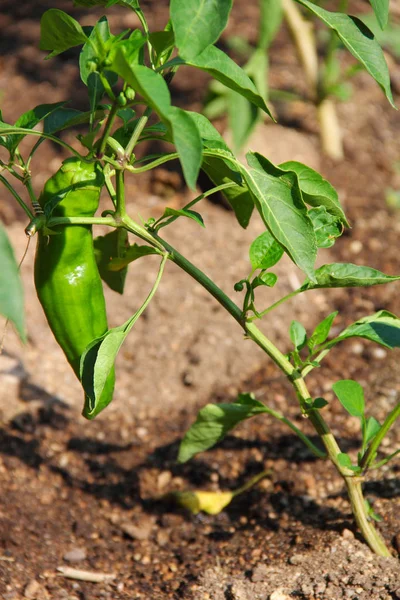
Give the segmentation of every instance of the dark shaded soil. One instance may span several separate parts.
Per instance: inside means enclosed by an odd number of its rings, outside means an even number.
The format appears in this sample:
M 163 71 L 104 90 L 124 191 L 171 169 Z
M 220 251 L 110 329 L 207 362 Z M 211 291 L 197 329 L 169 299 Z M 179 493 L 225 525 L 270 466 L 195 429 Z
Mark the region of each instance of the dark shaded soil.
M 384 600 L 400 597 L 400 572 L 398 560 L 376 558 L 361 544 L 340 479 L 329 465 L 317 460 L 284 425 L 261 417 L 243 424 L 218 447 L 181 466 L 175 462 L 180 439 L 205 401 L 230 401 L 237 390 L 254 392 L 257 398 L 290 417 L 302 429 L 313 436 L 309 423 L 301 416 L 286 383 L 268 362 L 243 374 L 232 373 L 232 386 L 218 385 L 218 372 L 209 371 L 215 382 L 207 399 L 182 376 L 179 395 L 165 408 L 157 398 L 124 411 L 123 404 L 89 425 L 79 417 L 78 398 L 72 383 L 71 398 L 51 392 L 58 375 L 56 369 L 48 384 L 37 385 L 34 371 L 21 368 L 25 352 L 19 348 L 17 358 L 6 347 L 5 361 L 0 372 L 0 406 L 3 416 L 0 432 L 0 595 L 4 600 L 35 599 L 106 600 L 150 599 L 277 600 L 286 598 Z M 323 159 L 322 172 L 338 188 L 352 226 L 333 250 L 329 260 L 367 264 L 390 274 L 400 273 L 399 244 L 400 214 L 385 206 L 385 189 L 400 186 L 395 164 L 400 155 L 400 118 L 386 103 L 380 90 L 365 74 L 359 74 L 353 98 L 338 108 L 345 127 L 346 160 L 337 165 Z M 78 83 L 74 52 L 45 63 L 37 49 L 39 15 L 35 3 L 1 2 L 1 106 L 8 121 L 39 102 L 64 100 L 74 90 L 74 107 L 85 108 L 85 98 Z M 360 424 L 344 415 L 330 388 L 337 379 L 356 378 L 364 387 L 371 414 L 382 420 L 400 396 L 399 350 L 391 353 L 359 341 L 345 344 L 328 356 L 323 366 L 309 377 L 313 396 L 323 395 L 330 403 L 323 411 L 344 452 L 356 453 Z M 400 314 L 399 283 L 390 286 L 318 294 L 303 311 L 341 311 L 334 325 L 338 330 L 362 316 L 384 308 Z M 393 462 L 367 480 L 365 493 L 382 520 L 378 526 L 395 557 L 400 551 L 400 463 Z M 262 469 L 271 469 L 271 475 L 215 516 L 189 514 L 164 497 L 172 491 L 189 489 L 234 490 Z M 271 79 L 277 88 L 301 76 L 283 30 L 272 53 Z M 317 145 L 315 115 L 309 107 L 294 105 L 276 108 L 285 123 L 293 123 Z M 178 205 L 184 201 L 179 178 L 142 181 L 147 198 L 163 203 L 162 192 Z M 248 33 L 253 38 L 257 12 L 253 3 L 236 2 L 229 33 Z M 179 104 L 198 109 L 204 94 L 203 79 L 193 89 L 193 81 L 176 78 L 173 91 Z M 113 581 L 97 584 L 62 578 L 56 568 L 62 566 L 115 575 Z M 43 150 L 40 174 L 34 184 L 40 186 L 52 169 L 59 150 L 49 146 Z M 145 375 L 149 380 L 166 377 L 152 349 L 146 357 L 150 366 Z M 0 217 L 9 224 L 19 215 L 3 193 L 0 199 Z M 391 431 L 382 450 L 387 455 L 400 445 L 399 427 Z M 152 18 L 161 28 L 165 20 L 165 9 L 152 3 Z M 114 26 L 122 26 L 119 9 L 112 9 Z M 196 356 L 187 350 L 187 365 L 196 367 Z M 207 336 L 197 344 L 205 351 L 212 341 Z M 129 395 L 130 368 L 123 365 Z M 59 8 L 70 9 L 70 2 L 58 2 Z M 284 328 L 291 320 L 289 303 Z M 41 2 L 40 13 L 53 3 Z M 220 207 L 221 221 L 230 217 Z M 66 561 L 71 550 L 77 562 Z M 14 399 L 19 410 L 9 410 Z M 132 309 L 128 298 L 123 310 Z M 43 369 L 39 355 L 36 368 Z

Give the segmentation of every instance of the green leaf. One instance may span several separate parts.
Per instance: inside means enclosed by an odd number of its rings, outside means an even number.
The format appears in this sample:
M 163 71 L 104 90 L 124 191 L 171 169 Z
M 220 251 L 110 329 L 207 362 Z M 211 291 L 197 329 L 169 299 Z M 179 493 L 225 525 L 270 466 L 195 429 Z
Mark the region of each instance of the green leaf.
M 80 366 L 80 378 L 86 395 L 86 399 L 83 413 L 83 417 L 92 419 L 107 406 L 102 397 L 108 377 L 112 371 L 118 353 L 127 334 L 124 330 L 124 325 L 107 331 L 103 336 L 92 341 L 85 350 L 81 357 Z M 108 394 L 107 403 L 111 400 Z
M 388 311 L 383 310 L 355 322 L 341 332 L 339 336 L 327 343 L 325 347 L 330 348 L 342 341 L 354 337 L 361 337 L 377 343 L 387 348 L 392 349 L 396 347 L 400 347 L 400 319 Z
M 316 238 L 317 248 L 329 248 L 333 246 L 337 238 L 341 236 L 343 229 L 342 225 L 338 221 L 336 217 L 328 213 L 325 207 L 321 205 L 321 207 L 309 209 L 308 214 L 312 222 Z
M 177 150 L 182 167 L 185 180 L 189 188 L 195 189 L 198 175 L 202 161 L 203 146 L 200 133 L 195 122 L 190 113 L 176 107 L 170 107 L 167 117 L 172 129 L 173 142 Z
M 347 220 L 339 201 L 338 195 L 334 187 L 317 172 L 309 167 L 297 161 L 289 161 L 279 165 L 279 168 L 285 171 L 291 171 L 296 173 L 304 201 L 311 206 L 315 207 L 324 206 L 330 214 L 336 216 L 345 226 L 349 226 Z
M 152 47 L 155 52 L 157 57 L 157 61 L 165 60 L 164 56 L 168 57 L 170 53 L 174 47 L 175 43 L 175 38 L 173 30 L 166 30 L 154 32 L 149 35 L 149 40 Z
M 110 68 L 123 78 L 131 87 L 143 97 L 147 104 L 153 108 L 162 118 L 168 120 L 167 115 L 171 105 L 171 98 L 167 83 L 162 76 L 151 69 L 141 65 L 130 64 L 126 56 L 126 50 L 123 48 L 118 48 L 113 58 L 112 64 Z
M 123 257 L 126 251 L 128 245 L 128 235 L 126 230 L 122 229 L 117 229 L 104 236 L 95 237 L 93 241 L 96 262 L 101 278 L 112 290 L 120 294 L 123 294 L 127 270 L 127 266 L 117 271 L 110 271 L 109 266 L 113 259 Z
M 271 43 L 273 41 L 282 21 L 283 13 L 281 0 L 260 0 L 260 12 L 259 39 L 257 47 L 263 50 L 265 54 Z
M 308 290 L 320 288 L 357 287 L 371 286 L 383 284 L 398 280 L 400 279 L 400 276 L 389 276 L 379 271 L 369 267 L 355 265 L 351 263 L 335 263 L 324 265 L 317 269 L 314 274 L 315 278 L 314 282 L 306 280 L 300 289 L 304 290 Z
M 382 521 L 382 517 L 374 511 L 373 507 L 371 505 L 367 499 L 364 499 L 364 503 L 366 508 L 367 514 L 369 518 L 377 522 L 381 522 Z
M 250 170 L 243 168 L 242 173 L 252 193 L 258 210 L 265 224 L 274 237 L 283 247 L 295 264 L 307 274 L 309 278 L 313 281 L 314 265 L 317 251 L 314 230 L 301 195 L 296 175 L 290 172 L 286 172 L 275 166 L 260 154 L 251 152 L 246 155 Z
M 187 111 L 195 122 L 202 138 L 203 144 L 206 149 L 212 149 L 226 153 L 230 157 L 234 158 L 234 156 L 224 139 L 208 118 L 201 114 L 195 112 Z M 238 172 L 236 178 L 239 183 L 243 180 Z
M 332 387 L 334 392 L 345 409 L 351 416 L 357 417 L 362 419 L 364 418 L 365 406 L 364 394 L 362 386 L 358 382 L 351 380 L 342 380 L 335 383 Z
M 51 52 L 45 59 L 51 58 L 73 47 L 80 45 L 85 44 L 88 39 L 81 26 L 77 21 L 61 10 L 52 8 L 46 11 L 41 18 L 41 28 L 40 49 Z
M 225 53 L 214 46 L 210 46 L 203 51 L 200 55 L 188 60 L 175 59 L 175 64 L 186 64 L 200 69 L 208 73 L 227 87 L 238 93 L 244 97 L 250 102 L 265 112 L 272 118 L 273 118 L 263 98 L 259 93 L 255 85 L 245 71 L 241 68 L 231 59 Z
M 0 274 L 0 314 L 13 323 L 22 341 L 26 341 L 24 310 L 23 290 L 18 267 L 13 250 L 4 227 L 0 224 L 0 261 L 1 265 Z
M 311 350 L 316 346 L 321 344 L 325 342 L 328 336 L 334 320 L 339 312 L 337 311 L 333 312 L 317 325 L 312 335 L 308 341 L 308 345 Z
M 176 209 L 167 207 L 164 212 L 163 217 L 176 216 L 183 216 L 191 219 L 203 227 L 205 227 L 204 222 L 202 216 L 198 212 L 187 209 Z
M 123 122 L 125 127 L 134 117 L 135 117 L 136 113 L 133 109 L 129 108 L 122 108 L 117 111 L 117 115 Z
M 225 28 L 227 23 L 232 5 L 232 0 L 171 0 L 170 5 L 170 14 L 177 46 L 180 54 L 183 58 L 188 59 L 194 58 L 210 45 L 216 42 Z
M 109 61 L 112 61 L 113 53 L 122 49 L 129 64 L 132 65 L 143 65 L 144 60 L 143 47 L 147 39 L 139 29 L 137 29 L 132 31 L 128 39 L 121 39 L 121 35 L 114 39 L 110 48 Z
M 252 288 L 254 289 L 257 287 L 262 286 L 273 287 L 276 283 L 278 278 L 277 275 L 271 272 L 265 272 L 263 273 L 262 273 L 258 276 L 252 281 Z
M 63 108 L 58 108 L 44 119 L 44 132 L 50 134 L 83 124 L 90 122 L 92 113 L 90 111 L 84 112 L 73 109 Z M 101 109 L 94 114 L 95 121 L 104 118 L 105 113 Z
M 254 202 L 253 197 L 246 185 L 238 185 L 226 189 L 221 192 L 227 200 L 235 213 L 236 218 L 240 225 L 244 228 L 248 226 L 254 207 Z M 216 155 L 212 157 L 208 156 L 204 157 L 201 169 L 206 173 L 213 183 L 217 186 L 233 181 L 237 180 L 237 172 L 228 167 L 222 156 Z
M 301 350 L 304 346 L 307 340 L 307 334 L 305 329 L 303 325 L 294 319 L 291 323 L 289 332 L 290 334 L 290 338 L 296 349 L 297 350 Z
M 284 252 L 282 247 L 268 231 L 265 231 L 253 241 L 250 247 L 249 254 L 251 265 L 253 270 L 260 269 L 267 269 L 275 265 L 281 258 Z
M 366 420 L 365 436 L 363 441 L 365 445 L 372 441 L 373 437 L 374 438 L 381 428 L 380 424 L 375 418 L 371 416 Z
M 235 92 L 232 91 L 227 94 L 225 100 L 228 113 L 228 118 L 229 128 L 232 133 L 233 148 L 236 152 L 240 152 L 259 121 L 259 110 L 254 104 L 250 103 L 247 99 Z M 241 118 L 237 118 L 239 114 Z
M 338 462 L 341 467 L 347 468 L 355 472 L 356 473 L 360 472 L 361 470 L 358 466 L 354 466 L 349 455 L 345 453 L 338 453 L 337 458 Z
M 87 41 L 83 47 L 80 54 L 79 59 L 80 75 L 83 82 L 87 86 L 89 76 L 93 71 L 93 64 L 97 65 L 96 71 L 101 71 L 100 67 L 107 55 L 107 42 L 112 37 L 107 19 L 104 15 L 95 25 L 92 30 Z
M 117 258 L 112 258 L 107 267 L 108 271 L 117 272 L 125 269 L 130 263 L 142 257 L 159 253 L 154 247 L 143 245 L 139 245 L 135 243 L 135 244 L 128 247 L 124 253 L 123 257 Z
M 221 191 L 233 209 L 236 217 L 239 223 L 242 227 L 246 228 L 249 222 L 254 206 L 253 198 L 240 173 L 241 165 L 236 159 L 220 134 L 205 116 L 191 111 L 189 114 L 195 122 L 199 131 L 203 144 L 205 150 L 212 152 L 212 156 L 203 154 L 203 160 L 201 168 L 216 186 L 233 181 L 239 185 Z
M 397 59 L 400 57 L 400 46 L 399 25 L 394 22 L 390 22 L 384 31 L 381 30 L 376 18 L 374 14 L 363 14 L 362 19 L 373 32 L 379 44 L 390 51 Z
M 95 111 L 98 104 L 104 95 L 105 93 L 105 89 L 99 73 L 97 72 L 93 72 L 89 74 L 87 82 L 89 101 L 90 107 L 90 111 L 93 115 Z M 94 140 L 92 140 L 92 143 L 88 146 L 90 149 Z M 87 135 L 89 135 L 93 132 L 91 132 Z
M 39 105 L 32 109 L 22 114 L 15 123 L 15 127 L 19 127 L 32 130 L 41 121 L 62 107 L 66 102 L 59 102 L 52 104 L 45 104 Z M 13 135 L 7 138 L 4 144 L 7 148 L 12 156 L 13 155 L 17 147 L 24 138 L 26 134 L 22 134 L 18 135 Z
M 182 167 L 186 182 L 194 190 L 201 164 L 203 148 L 199 131 L 195 121 L 190 113 L 176 107 L 171 106 L 171 97 L 167 84 L 161 75 L 144 66 L 132 64 L 128 61 L 125 48 L 118 48 L 113 59 L 111 69 L 118 73 L 123 79 L 145 99 L 146 103 L 154 109 L 170 128 L 172 133 L 172 140 L 176 147 Z
M 161 279 L 166 259 L 166 257 L 163 257 L 156 280 L 149 294 L 138 310 L 122 325 L 109 330 L 102 336 L 92 341 L 87 347 L 81 356 L 80 365 L 80 378 L 86 394 L 86 399 L 83 414 L 86 418 L 92 419 L 102 410 L 111 399 L 110 394 L 106 394 L 106 398 L 103 398 L 103 393 L 109 376 L 112 371 L 118 353 L 125 339 L 140 316 L 144 311 L 152 299 Z
M 236 92 L 230 90 L 225 96 L 225 101 L 227 105 L 230 131 L 232 131 L 234 148 L 238 153 L 243 147 L 262 116 L 259 108 L 243 96 Z M 268 61 L 266 51 L 258 49 L 252 54 L 250 59 L 244 68 L 245 73 L 249 76 L 255 85 L 261 97 L 265 99 L 268 93 L 267 84 Z
M 328 403 L 324 398 L 320 397 L 317 398 L 316 397 L 312 404 L 312 408 L 320 410 L 321 409 L 328 405 Z
M 390 78 L 388 69 L 383 52 L 371 31 L 360 19 L 340 13 L 336 13 L 328 11 L 307 0 L 296 0 L 301 4 L 306 7 L 321 19 L 324 23 L 337 32 L 342 42 L 358 61 L 359 60 L 370 74 L 377 82 L 383 90 L 391 105 L 395 107 L 390 86 Z
M 263 404 L 255 400 L 252 394 L 240 394 L 236 402 L 229 404 L 208 404 L 200 411 L 195 422 L 186 433 L 181 443 L 179 450 L 178 461 L 182 463 L 190 460 L 193 456 L 210 448 L 225 437 L 226 434 L 242 421 L 258 414 L 265 413 L 266 409 Z
M 389 11 L 389 6 L 390 0 L 370 0 L 373 9 L 380 26 L 382 30 L 386 27 L 388 23 Z

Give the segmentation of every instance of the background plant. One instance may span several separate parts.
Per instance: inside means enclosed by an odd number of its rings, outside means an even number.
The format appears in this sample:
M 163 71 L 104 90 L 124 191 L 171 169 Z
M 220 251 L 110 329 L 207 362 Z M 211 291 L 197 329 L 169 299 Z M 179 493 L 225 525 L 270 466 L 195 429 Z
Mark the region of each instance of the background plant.
M 341 59 L 344 43 L 334 25 L 347 10 L 348 1 L 338 2 L 338 12 L 332 17 L 332 13 L 326 12 L 323 2 L 318 2 L 308 11 L 301 8 L 295 0 L 260 0 L 259 39 L 254 48 L 245 39 L 237 37 L 228 38 L 228 45 L 239 54 L 247 58 L 243 68 L 254 82 L 259 92 L 266 100 L 271 99 L 280 102 L 288 102 L 299 99 L 314 104 L 317 112 L 322 150 L 329 157 L 335 160 L 342 160 L 344 156 L 342 130 L 336 108 L 337 102 L 347 100 L 351 94 L 351 80 L 362 67 L 362 62 L 345 68 Z M 231 134 L 234 149 L 237 153 L 244 147 L 253 130 L 263 117 L 263 113 L 247 102 L 240 95 L 228 90 L 217 82 L 212 82 L 205 107 L 205 114 L 211 119 L 228 114 L 228 127 Z M 296 88 L 290 91 L 270 89 L 268 81 L 270 47 L 283 21 L 285 21 L 291 35 L 303 71 L 306 88 L 305 94 Z M 388 15 L 378 8 L 376 13 L 362 15 L 358 18 L 370 27 L 378 41 L 396 55 L 398 44 L 396 43 L 398 31 L 394 22 L 388 25 Z M 322 19 L 328 29 L 317 27 Z M 243 118 L 237 119 L 238 113 Z
M 159 256 L 160 264 L 151 289 L 139 308 L 126 322 L 91 341 L 81 355 L 79 375 L 87 398 L 82 413 L 89 419 L 103 408 L 102 396 L 117 355 L 127 335 L 154 296 L 162 278 L 166 261 L 171 260 L 198 282 L 227 310 L 249 339 L 253 340 L 277 365 L 290 382 L 302 414 L 312 423 L 324 449 L 318 447 L 284 416 L 256 400 L 251 394 L 242 394 L 235 403 L 206 406 L 183 440 L 179 457 L 182 462 L 213 445 L 242 420 L 265 412 L 287 424 L 317 457 L 329 459 L 345 482 L 356 521 L 369 546 L 383 557 L 391 554 L 371 519 L 375 516 L 363 498 L 362 484 L 368 470 L 379 467 L 398 454 L 398 449 L 381 461 L 377 456 L 382 440 L 400 414 L 399 403 L 381 424 L 366 415 L 363 391 L 355 381 L 336 382 L 334 391 L 347 412 L 360 420 L 362 443 L 356 462 L 341 450 L 322 414 L 327 400 L 311 395 L 304 380 L 341 341 L 354 337 L 366 338 L 388 348 L 400 347 L 400 319 L 383 309 L 352 324 L 335 337 L 329 336 L 336 313 L 329 315 L 310 333 L 296 320 L 290 325 L 291 353 L 284 355 L 254 323 L 291 297 L 319 288 L 360 287 L 393 282 L 400 277 L 386 275 L 372 268 L 341 262 L 314 268 L 318 249 L 332 246 L 348 224 L 335 189 L 314 170 L 293 160 L 276 166 L 256 152 L 247 153 L 247 167 L 238 160 L 206 117 L 172 106 L 169 85 L 176 71 L 190 66 L 204 71 L 270 116 L 269 108 L 248 75 L 214 45 L 227 23 L 232 1 L 222 0 L 217 6 L 199 5 L 195 0 L 171 0 L 170 19 L 163 31 L 150 32 L 138 0 L 77 0 L 74 4 L 86 6 L 119 4 L 136 12 L 142 28 L 113 35 L 104 16 L 92 27 L 83 27 L 65 12 L 51 8 L 42 17 L 41 48 L 53 56 L 80 45 L 80 75 L 88 90 L 88 110 L 82 113 L 63 103 L 40 105 L 22 115 L 14 125 L 0 121 L 0 142 L 8 158 L 1 161 L 1 181 L 28 215 L 27 235 L 57 236 L 63 231 L 100 224 L 112 228 L 111 234 L 93 240 L 100 274 L 109 287 L 122 294 L 128 263 L 151 254 Z M 238 304 L 160 235 L 160 230 L 184 216 L 204 226 L 203 217 L 193 207 L 215 191 L 222 191 L 231 205 L 239 224 L 246 228 L 255 208 L 266 229 L 250 246 L 250 274 L 239 274 L 235 289 L 242 299 Z M 62 145 L 70 154 L 102 171 L 101 181 L 109 195 L 109 208 L 99 216 L 85 216 L 86 188 L 82 193 L 82 214 L 58 215 L 58 210 L 83 184 L 75 181 L 41 203 L 31 183 L 34 156 L 46 139 Z M 162 217 L 139 223 L 126 213 L 125 177 L 145 172 L 173 160 L 179 160 L 188 187 L 194 191 L 200 169 L 214 182 L 215 188 L 196 197 L 182 209 L 166 208 Z M 347 47 L 381 86 L 389 101 L 393 104 L 387 67 L 381 48 L 371 34 L 356 18 L 328 12 L 307 0 L 298 1 L 334 29 Z M 24 332 L 17 268 L 5 233 L 1 231 L 2 250 L 9 275 L 1 274 L 0 311 L 14 323 L 23 338 Z M 304 283 L 296 290 L 266 308 L 258 306 L 257 288 L 275 286 L 278 276 L 271 270 L 285 254 L 304 272 Z M 173 145 L 173 151 L 136 160 L 135 147 L 146 140 L 161 140 Z M 57 132 L 85 123 L 87 131 L 79 136 L 79 150 L 56 137 Z M 12 185 L 13 177 L 24 185 L 30 205 L 19 195 Z M 371 3 L 382 19 L 387 15 L 388 2 Z M 20 150 L 20 143 L 30 134 L 36 140 L 29 151 Z M 127 244 L 127 231 L 146 244 Z M 43 123 L 43 132 L 35 128 Z

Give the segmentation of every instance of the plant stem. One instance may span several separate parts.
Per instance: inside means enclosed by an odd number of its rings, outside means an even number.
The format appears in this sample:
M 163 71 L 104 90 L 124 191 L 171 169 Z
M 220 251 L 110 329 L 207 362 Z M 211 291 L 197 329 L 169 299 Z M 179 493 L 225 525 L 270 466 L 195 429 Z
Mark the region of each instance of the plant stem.
M 259 312 L 258 316 L 250 317 L 249 320 L 252 321 L 256 319 L 261 318 L 280 305 L 300 293 L 304 291 L 300 288 L 288 294 L 276 302 L 260 313 Z
M 243 321 L 243 317 L 241 309 L 206 275 L 199 269 L 189 261 L 174 248 L 164 240 L 163 240 L 156 235 L 154 236 L 169 253 L 169 259 L 185 271 L 206 289 L 231 315 L 245 330 L 245 325 Z
M 323 358 L 329 353 L 330 349 L 331 348 L 327 348 L 319 353 L 317 357 L 313 359 L 314 362 L 318 362 L 318 363 L 322 362 Z M 301 374 L 304 379 L 308 373 L 312 371 L 315 368 L 314 365 L 308 365 L 302 370 Z
M 115 120 L 118 108 L 118 105 L 116 101 L 114 101 L 109 114 L 107 120 L 103 133 L 100 144 L 98 154 L 101 158 L 104 154 L 107 143 L 108 138 L 111 132 L 112 127 Z
M 122 225 L 112 217 L 58 217 L 54 218 L 50 218 L 47 225 L 50 230 L 53 227 L 60 225 L 103 225 L 113 227 L 121 227 Z
M 187 210 L 191 208 L 196 204 L 207 197 L 213 194 L 223 190 L 230 187 L 236 186 L 237 184 L 233 182 L 227 182 L 211 189 L 201 194 L 184 206 L 182 210 Z M 172 216 L 166 220 L 162 221 L 163 217 L 161 217 L 153 224 L 152 229 L 157 232 L 159 229 L 171 224 L 173 222 L 179 218 L 179 214 L 175 216 Z
M 304 71 L 309 91 L 309 95 L 317 107 L 320 126 L 321 143 L 325 154 L 335 160 L 343 160 L 343 149 L 341 132 L 336 112 L 335 104 L 332 98 L 326 97 L 322 89 L 322 98 L 320 92 L 320 74 L 315 37 L 312 30 L 312 25 L 305 20 L 297 6 L 292 0 L 282 0 L 283 11 L 291 34 L 297 49 Z M 332 60 L 334 50 L 333 41 L 328 50 L 327 61 Z M 336 37 L 336 33 L 332 31 L 332 36 Z
M 400 449 L 399 449 L 394 452 L 380 461 L 376 462 L 378 463 L 373 463 L 369 468 L 369 470 L 376 469 L 377 469 L 385 465 L 386 464 L 396 456 L 399 454 L 400 454 Z
M 307 411 L 307 401 L 310 395 L 304 380 L 299 373 L 286 357 L 252 322 L 244 321 L 241 309 L 211 280 L 199 269 L 183 256 L 174 248 L 156 234 L 152 234 L 136 223 L 127 215 L 123 215 L 121 221 L 123 226 L 157 248 L 168 252 L 168 258 L 180 267 L 199 283 L 224 307 L 246 332 L 247 336 L 251 339 L 270 356 L 275 363 L 288 378 L 295 390 L 301 406 L 323 442 L 330 460 L 346 483 L 352 507 L 356 521 L 369 546 L 378 554 L 382 556 L 390 556 L 390 552 L 386 547 L 384 542 L 372 523 L 368 521 L 367 509 L 363 498 L 360 478 L 356 478 L 351 470 L 339 464 L 337 457 L 341 450 L 319 410 L 313 409 Z
M 295 3 L 291 0 L 282 0 L 282 6 L 285 18 L 299 55 L 304 71 L 310 95 L 316 101 L 317 94 L 319 71 L 318 59 L 315 40 L 311 24 L 306 21 Z
M 31 212 L 29 208 L 7 180 L 6 178 L 1 175 L 0 176 L 0 180 L 11 194 L 12 194 L 26 214 L 31 221 L 34 217 L 33 213 Z
M 119 218 L 126 213 L 125 206 L 125 192 L 124 171 L 122 170 L 117 170 L 116 173 L 116 214 Z
M 334 160 L 339 161 L 344 158 L 344 153 L 342 139 L 342 134 L 337 114 L 335 100 L 330 97 L 326 97 L 317 105 L 318 114 L 318 118 L 320 126 L 320 135 L 322 148 L 325 154 Z
M 53 135 L 44 133 L 40 131 L 34 129 L 30 129 L 17 127 L 10 127 L 6 129 L 0 127 L 0 135 L 22 134 L 27 135 L 32 135 L 37 137 L 41 137 L 48 140 L 52 141 L 66 149 L 71 153 L 79 158 L 84 159 L 81 154 L 70 145 L 62 140 Z
M 301 430 L 288 419 L 283 415 L 277 411 L 265 405 L 265 412 L 288 426 L 303 442 L 311 451 L 316 457 L 323 459 L 327 458 L 327 454 L 319 449 Z
M 146 125 L 149 118 L 152 112 L 152 107 L 147 107 L 144 113 L 140 118 L 127 145 L 125 149 L 125 155 L 129 160 L 132 154 L 132 153 L 135 146 L 138 141 L 141 134 Z M 138 170 L 135 171 L 138 172 Z
M 116 192 L 114 188 L 113 184 L 111 180 L 110 165 L 106 165 L 104 171 L 105 185 L 109 195 L 114 205 L 115 207 L 116 205 Z
M 130 165 L 126 166 L 126 170 L 135 174 L 145 172 L 163 164 L 168 161 L 178 159 L 179 157 L 178 153 L 174 152 L 175 153 L 166 154 L 145 165 L 141 167 L 134 167 Z
M 389 430 L 400 415 L 400 403 L 398 403 L 392 411 L 388 415 L 385 420 L 380 429 L 372 441 L 366 453 L 362 458 L 360 466 L 366 471 L 374 459 L 381 443 L 384 438 Z
M 345 481 L 354 517 L 359 528 L 364 538 L 370 547 L 377 555 L 385 557 L 391 557 L 391 554 L 379 532 L 377 530 L 371 521 L 369 521 L 366 509 L 365 501 L 362 490 L 363 477 L 352 476 L 351 477 L 345 477 Z

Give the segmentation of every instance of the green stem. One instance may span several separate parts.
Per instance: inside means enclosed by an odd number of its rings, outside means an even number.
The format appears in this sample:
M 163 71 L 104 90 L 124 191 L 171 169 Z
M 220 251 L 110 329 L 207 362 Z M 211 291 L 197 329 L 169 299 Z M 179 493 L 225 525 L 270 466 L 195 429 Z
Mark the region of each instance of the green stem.
M 258 313 L 258 316 L 250 317 L 249 320 L 252 321 L 261 318 L 280 305 L 290 299 L 294 297 L 298 294 L 304 291 L 300 288 L 290 293 L 279 300 L 260 313 Z
M 240 487 L 232 492 L 232 496 L 235 497 L 243 493 L 255 485 L 262 479 L 268 475 L 272 475 L 272 471 L 270 468 L 259 473 L 253 477 L 248 481 Z
M 233 182 L 228 182 L 215 187 L 201 194 L 184 206 L 182 210 L 187 210 L 191 208 L 200 201 L 213 194 L 230 187 L 236 186 L 237 184 Z M 166 220 L 162 222 L 163 217 L 160 217 L 153 225 L 151 229 L 157 231 L 162 228 L 170 224 L 178 219 L 180 215 L 175 215 L 177 216 L 172 216 Z
M 144 14 L 141 9 L 134 9 L 142 25 L 145 35 L 146 33 L 147 41 L 147 45 L 149 54 L 149 58 L 151 66 L 154 70 L 155 67 L 153 59 L 153 49 L 151 44 L 149 40 L 149 30 L 146 18 L 145 18 Z
M 122 215 L 121 224 L 144 240 L 161 250 L 168 251 L 168 258 L 180 267 L 199 283 L 224 307 L 246 332 L 247 336 L 251 339 L 268 354 L 293 385 L 302 408 L 307 408 L 307 400 L 311 398 L 304 380 L 296 369 L 271 341 L 250 321 L 243 322 L 241 309 L 212 281 L 203 273 L 169 244 L 154 234 L 153 235 L 137 224 L 128 215 Z M 383 556 L 391 555 L 373 524 L 369 522 L 365 503 L 362 494 L 361 481 L 359 485 L 352 471 L 340 465 L 336 457 L 341 451 L 327 424 L 318 410 L 313 409 L 306 412 L 317 433 L 320 437 L 327 451 L 329 458 L 346 483 L 355 518 L 367 542 L 376 553 Z
M 41 138 L 35 143 L 31 151 L 26 162 L 26 168 L 28 169 L 30 168 L 30 164 L 35 153 L 40 146 L 44 141 L 44 138 Z
M 392 411 L 388 415 L 385 420 L 380 429 L 372 441 L 366 453 L 363 457 L 360 464 L 364 471 L 366 471 L 372 462 L 374 460 L 380 445 L 389 430 L 395 422 L 400 416 L 400 403 L 398 403 Z
M 330 351 L 330 348 L 328 348 L 319 353 L 317 357 L 313 359 L 315 363 L 316 362 L 320 363 Z M 303 378 L 304 378 L 315 368 L 314 365 L 307 365 L 302 371 L 301 373 Z
M 116 139 L 111 136 L 110 135 L 107 139 L 107 145 L 117 154 L 118 158 L 118 159 L 123 160 L 125 154 L 124 149 L 121 145 Z
M 34 220 L 34 216 L 32 212 L 12 186 L 7 180 L 6 178 L 1 175 L 0 176 L 0 180 L 4 185 L 7 189 L 14 197 L 26 214 L 30 220 Z
M 129 160 L 132 154 L 133 150 L 137 143 L 143 130 L 145 127 L 150 116 L 152 112 L 152 107 L 147 107 L 143 115 L 139 119 L 137 124 L 127 145 L 125 149 L 125 155 Z M 140 172 L 137 168 L 135 172 Z
M 124 171 L 120 170 L 116 172 L 116 215 L 119 217 L 126 214 L 125 205 L 125 188 L 124 175 Z
M 113 185 L 111 178 L 110 166 L 107 164 L 106 166 L 105 164 L 104 172 L 105 186 L 110 197 L 115 207 L 116 205 L 116 192 Z
M 32 135 L 37 137 L 41 137 L 45 139 L 50 140 L 68 150 L 69 152 L 83 160 L 85 160 L 80 153 L 67 143 L 53 135 L 44 133 L 33 129 L 28 129 L 17 127 L 10 127 L 6 129 L 0 127 L 0 135 L 22 134 L 27 135 Z
M 378 469 L 386 464 L 400 453 L 400 449 L 399 449 L 394 452 L 380 461 L 376 462 L 378 463 L 374 463 L 369 467 L 369 471 L 370 470 Z
M 362 489 L 363 478 L 354 476 L 352 477 L 346 477 L 345 481 L 353 513 L 358 526 L 369 546 L 377 555 L 385 557 L 391 557 L 391 554 L 379 532 L 368 518 L 365 502 Z
M 164 253 L 159 269 L 156 279 L 150 292 L 145 300 L 141 306 L 132 317 L 128 320 L 127 325 L 125 329 L 125 333 L 128 333 L 141 315 L 142 315 L 152 299 L 158 287 L 161 280 L 166 262 L 168 258 L 168 254 Z
M 130 172 L 136 174 L 148 171 L 169 161 L 178 159 L 179 157 L 178 153 L 173 153 L 167 154 L 147 164 L 142 167 L 134 167 L 129 165 L 125 168 Z
M 100 74 L 100 80 L 103 86 L 105 91 L 111 100 L 111 101 L 115 103 L 116 101 L 116 97 L 106 77 L 101 73 Z
M 327 454 L 319 449 L 299 428 L 282 414 L 264 405 L 265 411 L 267 413 L 288 426 L 303 442 L 311 451 L 316 457 L 323 459 L 327 458 Z
M 110 135 L 113 124 L 117 115 L 118 105 L 115 100 L 108 116 L 101 140 L 98 153 L 101 158 L 104 154 L 108 139 Z
M 118 221 L 111 217 L 56 217 L 48 219 L 47 226 L 50 229 L 57 226 L 62 225 L 103 225 L 113 227 L 120 227 L 122 226 Z
M 34 207 L 38 205 L 37 199 L 32 186 L 31 179 L 30 177 L 29 177 L 25 179 L 24 184 L 28 192 L 31 202 Z

